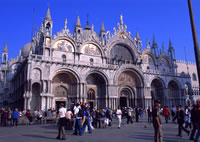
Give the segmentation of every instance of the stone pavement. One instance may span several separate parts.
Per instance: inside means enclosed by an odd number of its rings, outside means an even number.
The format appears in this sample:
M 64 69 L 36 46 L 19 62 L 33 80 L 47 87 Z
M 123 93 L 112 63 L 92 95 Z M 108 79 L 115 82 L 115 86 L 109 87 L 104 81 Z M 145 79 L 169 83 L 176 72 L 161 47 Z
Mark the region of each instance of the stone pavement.
M 122 125 L 121 129 L 118 129 L 116 120 L 114 120 L 113 125 L 112 127 L 99 129 L 95 129 L 95 130 L 92 134 L 86 133 L 83 134 L 83 136 L 76 136 L 72 135 L 74 131 L 68 131 L 66 132 L 67 136 L 66 137 L 68 142 L 123 142 L 153 142 L 153 136 L 154 134 L 152 124 L 147 124 L 147 119 L 143 120 L 138 123 L 134 122 L 133 124 L 128 124 L 130 125 L 125 124 L 126 119 L 123 120 L 124 125 Z M 18 126 L 17 128 L 7 127 L 0 127 L 0 142 L 53 142 L 64 141 L 55 139 L 57 135 L 57 126 L 54 124 L 47 124 L 45 125 L 38 125 Z M 189 142 L 189 138 L 185 132 L 183 132 L 183 137 L 181 138 L 176 136 L 177 134 L 177 128 L 178 130 L 177 124 L 173 124 L 171 122 L 167 124 L 163 123 L 164 142 Z

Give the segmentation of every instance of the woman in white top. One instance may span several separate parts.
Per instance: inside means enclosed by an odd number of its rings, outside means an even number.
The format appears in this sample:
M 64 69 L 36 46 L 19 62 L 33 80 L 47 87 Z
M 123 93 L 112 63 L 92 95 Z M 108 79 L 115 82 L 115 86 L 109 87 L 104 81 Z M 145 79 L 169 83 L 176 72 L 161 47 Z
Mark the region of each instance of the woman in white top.
M 118 128 L 122 127 L 121 126 L 121 122 L 122 112 L 120 108 L 120 107 L 119 105 L 117 111 L 116 109 L 116 114 L 118 119 L 119 125 L 118 123 Z
M 60 139 L 65 140 L 66 138 L 65 133 L 65 129 L 64 129 L 66 122 L 65 124 L 66 118 L 66 108 L 64 108 L 64 104 L 62 103 L 58 106 L 60 106 L 59 112 L 57 116 L 57 119 L 59 116 L 59 121 L 58 136 L 57 135 L 56 139 Z

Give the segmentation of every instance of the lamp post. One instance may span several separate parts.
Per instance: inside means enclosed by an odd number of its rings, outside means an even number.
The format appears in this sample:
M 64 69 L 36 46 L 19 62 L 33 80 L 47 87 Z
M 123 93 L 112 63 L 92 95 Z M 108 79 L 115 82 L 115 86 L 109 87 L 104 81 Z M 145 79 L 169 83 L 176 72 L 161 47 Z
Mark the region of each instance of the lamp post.
M 196 31 L 194 19 L 193 13 L 191 0 L 188 0 L 188 4 L 190 17 L 192 32 L 193 36 L 194 47 L 195 55 L 197 70 L 198 76 L 198 83 L 199 81 L 200 82 L 200 58 L 200 54 L 198 42 Z M 200 83 L 199 86 L 200 88 Z

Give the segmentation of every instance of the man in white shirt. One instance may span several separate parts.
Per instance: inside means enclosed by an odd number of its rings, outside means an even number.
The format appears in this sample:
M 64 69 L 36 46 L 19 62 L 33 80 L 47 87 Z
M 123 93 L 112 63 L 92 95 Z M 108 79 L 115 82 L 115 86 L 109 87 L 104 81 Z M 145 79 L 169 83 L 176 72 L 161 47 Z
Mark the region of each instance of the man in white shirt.
M 58 139 L 65 140 L 66 139 L 65 134 L 65 127 L 64 129 L 66 118 L 66 108 L 64 108 L 64 104 L 62 103 L 61 102 L 59 112 L 57 116 L 55 117 L 58 118 L 59 116 L 59 123 L 58 132 L 58 136 L 55 138 Z
M 120 107 L 119 105 L 117 111 L 116 109 L 116 113 L 118 120 L 119 123 L 118 127 L 120 130 L 121 124 L 121 122 L 122 112 L 120 108 Z

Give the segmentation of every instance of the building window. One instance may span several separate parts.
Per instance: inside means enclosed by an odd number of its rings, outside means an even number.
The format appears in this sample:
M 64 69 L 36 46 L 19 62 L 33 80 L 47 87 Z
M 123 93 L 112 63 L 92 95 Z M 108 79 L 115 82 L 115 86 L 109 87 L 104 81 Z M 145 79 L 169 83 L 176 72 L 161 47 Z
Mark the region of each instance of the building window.
M 63 62 L 66 62 L 66 55 L 62 55 L 62 58 Z
M 193 81 L 197 81 L 196 74 L 194 73 L 193 72 L 192 77 Z
M 149 65 L 148 67 L 147 65 L 147 69 L 150 69 Z

